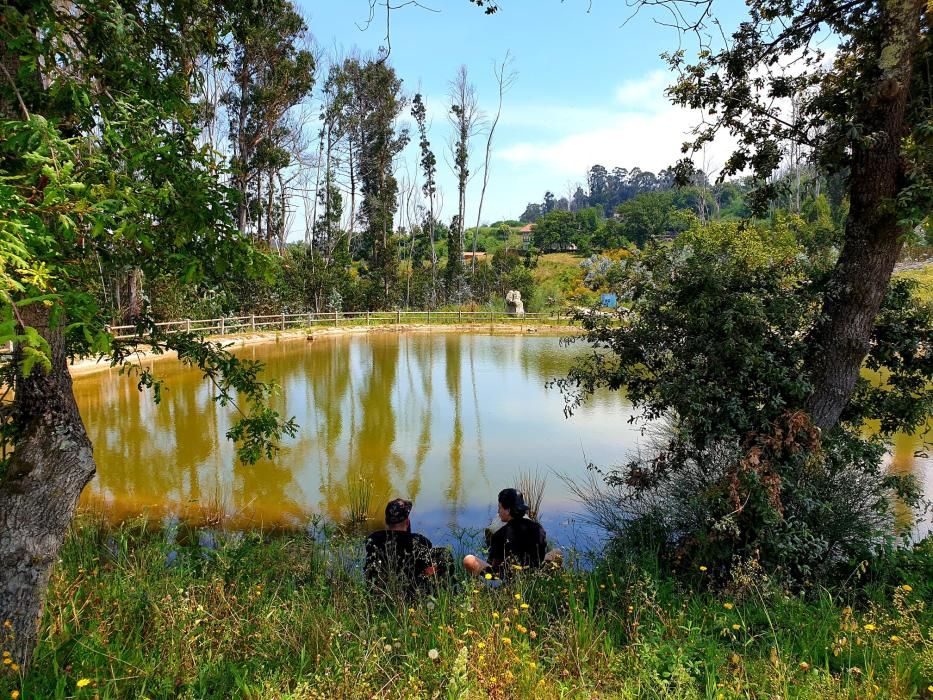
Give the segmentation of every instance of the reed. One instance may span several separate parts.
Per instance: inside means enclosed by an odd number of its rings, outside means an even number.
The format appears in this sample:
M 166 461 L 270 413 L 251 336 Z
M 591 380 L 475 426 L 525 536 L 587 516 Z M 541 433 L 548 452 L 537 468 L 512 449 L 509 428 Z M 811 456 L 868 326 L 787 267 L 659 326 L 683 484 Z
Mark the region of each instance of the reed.
M 365 524 L 369 517 L 373 495 L 373 489 L 371 483 L 363 479 L 352 480 L 348 485 L 348 507 L 346 521 L 347 525 L 351 528 L 357 528 Z
M 535 521 L 539 520 L 540 510 L 547 482 L 547 476 L 537 471 L 525 471 L 520 474 L 517 483 L 517 488 L 522 492 L 525 502 L 529 508 L 529 517 Z

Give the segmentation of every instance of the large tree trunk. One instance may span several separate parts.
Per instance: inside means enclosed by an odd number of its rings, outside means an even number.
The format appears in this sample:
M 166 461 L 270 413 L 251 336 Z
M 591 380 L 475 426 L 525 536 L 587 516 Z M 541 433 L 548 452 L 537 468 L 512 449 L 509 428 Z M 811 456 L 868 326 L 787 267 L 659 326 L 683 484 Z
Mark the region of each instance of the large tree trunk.
M 875 92 L 860 117 L 875 135 L 855 148 L 849 185 L 850 205 L 843 249 L 831 279 L 824 303 L 822 320 L 811 338 L 812 390 L 809 407 L 815 424 L 825 431 L 835 426 L 850 397 L 869 349 L 871 333 L 901 248 L 903 231 L 899 224 L 895 199 L 904 183 L 904 162 L 901 156 L 901 141 L 906 134 L 905 115 L 924 0 L 903 0 L 884 4 L 886 40 L 880 54 L 881 70 Z
M 34 650 L 49 577 L 74 514 L 79 496 L 96 471 L 92 448 L 74 398 L 61 328 L 49 328 L 49 309 L 38 303 L 23 309 L 24 322 L 36 328 L 50 343 L 52 367 L 48 373 L 37 367 L 26 377 L 16 375 L 13 419 L 18 431 L 10 464 L 0 483 L 0 620 L 5 621 L 0 633 L 3 646 L 25 670 Z

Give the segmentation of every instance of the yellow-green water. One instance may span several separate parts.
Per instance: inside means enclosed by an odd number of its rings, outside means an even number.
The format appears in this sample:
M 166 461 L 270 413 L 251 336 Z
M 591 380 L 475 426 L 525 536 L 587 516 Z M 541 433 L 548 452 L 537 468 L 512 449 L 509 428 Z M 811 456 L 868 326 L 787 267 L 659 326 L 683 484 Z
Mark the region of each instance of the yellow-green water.
M 75 394 L 95 449 L 98 470 L 81 503 L 116 519 L 145 512 L 153 516 L 212 517 L 220 512 L 232 524 L 299 527 L 316 513 L 338 520 L 346 516 L 354 493 L 363 484 L 372 491 L 371 519 L 379 523 L 385 501 L 398 495 L 415 501 L 413 522 L 418 529 L 434 534 L 489 523 L 498 490 L 515 484 L 522 471 L 548 475 L 542 512 L 549 531 L 573 534 L 578 505 L 558 473 L 576 479 L 586 475 L 588 462 L 605 467 L 621 463 L 640 443 L 639 431 L 627 422 L 633 411 L 621 393 L 601 393 L 566 420 L 561 395 L 543 384 L 566 371 L 574 351 L 560 347 L 558 337 L 532 335 L 382 333 L 322 337 L 248 346 L 239 353 L 266 364 L 266 375 L 281 383 L 280 410 L 298 420 L 297 437 L 285 441 L 278 459 L 247 466 L 237 463 L 233 445 L 224 437 L 233 415 L 212 400 L 213 389 L 196 372 L 167 359 L 153 365 L 166 386 L 161 405 L 137 390 L 134 379 L 112 371 L 75 378 Z M 900 436 L 895 444 L 891 468 L 917 471 L 926 481 L 926 493 L 933 493 L 931 461 L 913 456 L 922 445 L 921 437 Z

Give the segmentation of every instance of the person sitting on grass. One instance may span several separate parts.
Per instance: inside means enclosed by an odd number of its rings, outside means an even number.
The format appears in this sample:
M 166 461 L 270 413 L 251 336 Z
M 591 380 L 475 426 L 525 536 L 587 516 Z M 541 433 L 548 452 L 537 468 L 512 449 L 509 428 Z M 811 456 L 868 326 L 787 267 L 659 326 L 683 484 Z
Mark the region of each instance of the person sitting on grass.
M 498 493 L 498 518 L 505 524 L 492 535 L 489 547 L 489 562 L 471 554 L 464 557 L 463 564 L 469 574 L 491 578 L 501 578 L 506 575 L 512 567 L 537 569 L 544 561 L 547 553 L 546 532 L 540 524 L 526 517 L 529 509 L 525 502 L 521 492 L 513 488 L 507 488 Z
M 449 558 L 447 550 L 434 549 L 430 540 L 423 535 L 411 532 L 410 514 L 413 502 L 398 498 L 388 502 L 385 511 L 386 529 L 372 533 L 366 538 L 364 573 L 367 580 L 373 587 L 384 592 L 397 592 L 406 595 L 412 595 L 434 583 L 439 575 L 446 574 L 450 567 L 444 558 L 444 553 Z

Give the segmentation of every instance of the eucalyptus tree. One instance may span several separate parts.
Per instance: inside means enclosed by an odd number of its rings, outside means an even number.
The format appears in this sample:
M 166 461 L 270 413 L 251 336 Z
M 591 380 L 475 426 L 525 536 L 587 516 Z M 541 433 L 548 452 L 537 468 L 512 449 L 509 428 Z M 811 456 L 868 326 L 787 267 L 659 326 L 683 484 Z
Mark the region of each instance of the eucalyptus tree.
M 237 194 L 222 184 L 223 167 L 210 148 L 199 144 L 192 58 L 216 50 L 224 24 L 206 22 L 195 32 L 189 23 L 212 6 L 199 0 L 183 0 L 170 7 L 103 0 L 33 0 L 0 6 L 0 327 L 0 343 L 12 345 L 12 354 L 0 359 L 3 458 L 0 462 L 0 615 L 4 647 L 25 670 L 32 656 L 47 583 L 80 495 L 96 470 L 91 444 L 74 399 L 67 358 L 99 353 L 117 364 L 128 364 L 138 349 L 176 350 L 183 362 L 197 366 L 216 387 L 216 400 L 242 413 L 227 436 L 238 441 L 240 457 L 248 462 L 275 451 L 278 436 L 295 428 L 266 406 L 270 386 L 257 380 L 260 367 L 189 334 L 162 338 L 154 325 L 140 318 L 135 338 L 117 339 L 111 334 L 94 290 L 99 275 L 133 264 L 149 275 L 170 275 L 183 282 L 208 281 L 260 273 L 264 259 L 239 232 L 231 216 Z M 139 386 L 152 388 L 158 400 L 161 384 L 150 372 L 129 363 L 138 374 Z
M 402 83 L 391 66 L 384 61 L 370 60 L 360 67 L 360 80 L 356 87 L 355 101 L 359 106 L 360 145 L 359 167 L 362 199 L 360 207 L 360 217 L 364 226 L 361 249 L 367 262 L 367 272 L 373 284 L 372 303 L 378 308 L 390 308 L 397 302 L 399 255 L 394 233 L 394 217 L 398 207 L 398 184 L 395 175 L 395 159 L 409 141 L 407 129 L 397 130 L 396 122 L 406 104 L 401 88 Z
M 469 81 L 466 66 L 461 66 L 449 87 L 450 110 L 448 116 L 453 129 L 453 136 L 450 143 L 451 153 L 453 160 L 452 165 L 458 188 L 458 207 L 456 217 L 457 225 L 451 227 L 448 239 L 448 258 L 446 271 L 447 297 L 460 304 L 463 296 L 463 265 L 464 231 L 466 216 L 466 199 L 467 187 L 470 177 L 469 163 L 470 153 L 470 142 L 477 133 L 479 126 L 480 116 L 475 88 Z
M 422 190 L 428 201 L 428 216 L 426 220 L 430 246 L 431 273 L 432 277 L 431 304 L 435 306 L 437 298 L 437 256 L 435 248 L 436 214 L 435 208 L 437 191 L 436 178 L 436 159 L 427 136 L 427 113 L 421 94 L 417 93 L 413 99 L 411 114 L 415 120 L 419 138 L 420 162 L 424 179 Z
M 310 93 L 314 82 L 314 58 L 310 51 L 298 47 L 308 31 L 304 21 L 290 0 L 229 0 L 232 64 L 232 79 L 230 88 L 224 98 L 230 116 L 229 133 L 233 148 L 232 164 L 235 186 L 240 195 L 236 213 L 240 232 L 251 230 L 256 239 L 270 247 L 274 239 L 283 238 L 285 222 L 282 202 L 285 196 L 282 172 L 293 163 L 291 144 L 296 136 L 296 128 L 288 122 L 289 112 Z

